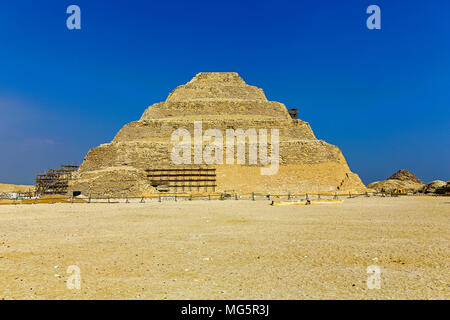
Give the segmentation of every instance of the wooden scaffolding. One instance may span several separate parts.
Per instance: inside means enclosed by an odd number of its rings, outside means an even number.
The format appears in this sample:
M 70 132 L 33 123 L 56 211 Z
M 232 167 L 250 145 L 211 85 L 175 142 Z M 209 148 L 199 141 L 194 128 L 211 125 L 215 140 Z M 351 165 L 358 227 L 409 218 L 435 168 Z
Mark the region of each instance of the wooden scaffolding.
M 174 192 L 182 192 L 182 193 L 190 191 L 205 192 L 215 192 L 216 184 L 216 168 L 183 168 L 179 169 L 173 168 L 167 169 L 159 168 L 157 169 L 146 169 L 147 175 L 152 186 L 157 188 L 159 191 Z
M 78 169 L 78 165 L 62 165 L 60 169 L 50 169 L 44 174 L 37 174 L 35 182 L 35 191 L 37 195 L 58 194 L 66 194 L 67 192 L 69 180 L 72 178 L 72 173 Z

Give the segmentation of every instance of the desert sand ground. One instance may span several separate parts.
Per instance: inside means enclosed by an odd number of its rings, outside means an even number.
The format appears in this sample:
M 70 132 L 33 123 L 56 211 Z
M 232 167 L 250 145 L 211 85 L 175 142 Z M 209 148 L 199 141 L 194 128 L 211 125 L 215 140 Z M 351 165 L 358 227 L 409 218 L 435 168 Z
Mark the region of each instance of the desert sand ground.
M 391 198 L 371 197 L 347 199 L 339 205 L 295 206 L 270 206 L 268 201 L 233 200 L 104 204 L 61 204 L 9 205 L 0 206 L 0 299 L 212 299 L 450 299 L 450 197 L 405 197 Z M 70 290 L 66 288 L 67 267 L 75 264 L 81 269 L 81 290 Z M 368 289 L 366 283 L 368 276 L 366 269 L 373 264 L 381 268 L 381 289 Z

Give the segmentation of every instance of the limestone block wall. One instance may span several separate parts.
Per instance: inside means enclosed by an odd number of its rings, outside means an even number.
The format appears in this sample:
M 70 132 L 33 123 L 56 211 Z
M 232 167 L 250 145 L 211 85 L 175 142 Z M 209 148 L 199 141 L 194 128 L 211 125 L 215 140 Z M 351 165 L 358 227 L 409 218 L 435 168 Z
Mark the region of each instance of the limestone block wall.
M 141 169 L 154 168 L 165 166 L 175 166 L 171 158 L 171 152 L 176 143 L 148 141 L 150 142 L 123 142 L 105 144 L 95 148 L 91 149 L 80 167 L 81 171 L 86 171 L 99 170 L 115 166 L 127 166 Z M 323 141 L 318 140 L 306 141 L 281 141 L 279 147 L 280 161 L 280 165 L 297 164 L 315 164 L 333 161 L 339 163 L 346 164 L 341 152 L 338 148 Z M 248 164 L 249 150 L 248 142 L 245 147 L 246 164 Z M 235 163 L 237 163 L 237 144 L 234 147 L 234 155 Z M 224 162 L 227 151 L 227 147 L 224 143 L 223 148 Z M 193 160 L 194 150 L 194 144 L 191 147 L 191 157 Z M 270 154 L 272 147 L 268 142 L 268 154 Z M 255 149 L 258 151 L 257 144 Z
M 210 120 L 202 121 L 202 126 L 203 132 L 209 129 L 220 129 L 225 137 L 226 129 L 241 129 L 246 130 L 251 128 L 257 130 L 266 129 L 269 135 L 271 129 L 279 129 L 280 140 L 316 140 L 310 125 L 306 122 L 296 119 L 288 120 Z M 112 142 L 121 142 L 145 140 L 146 141 L 166 141 L 170 140 L 172 133 L 179 128 L 183 128 L 189 131 L 193 137 L 194 133 L 194 121 L 190 120 L 143 120 L 132 122 L 124 126 L 117 134 Z
M 289 114 L 285 106 L 278 102 L 244 100 L 234 99 L 228 100 L 209 100 L 187 101 L 180 101 L 159 103 L 148 107 L 141 118 L 141 120 L 173 118 L 183 118 L 191 116 L 199 117 L 200 116 L 211 116 L 232 117 L 236 118 L 243 115 L 252 117 L 263 116 L 280 119 L 290 119 Z
M 176 88 L 168 97 L 166 101 L 168 102 L 185 101 L 212 100 L 216 101 L 236 99 L 258 101 L 267 101 L 263 90 L 254 86 L 247 85 L 243 79 L 235 72 L 212 73 L 208 72 L 206 73 L 199 73 L 189 82 Z

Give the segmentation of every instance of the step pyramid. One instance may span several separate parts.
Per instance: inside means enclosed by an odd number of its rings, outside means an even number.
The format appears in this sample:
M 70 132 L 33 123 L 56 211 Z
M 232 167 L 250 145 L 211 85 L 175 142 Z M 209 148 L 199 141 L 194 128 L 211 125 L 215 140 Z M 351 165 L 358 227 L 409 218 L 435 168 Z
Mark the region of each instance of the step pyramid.
M 342 153 L 339 148 L 316 138 L 308 122 L 298 119 L 292 119 L 284 104 L 267 100 L 263 90 L 247 84 L 236 72 L 205 72 L 198 74 L 187 83 L 176 88 L 164 102 L 157 103 L 147 108 L 139 120 L 126 124 L 110 143 L 104 144 L 90 150 L 71 181 L 69 190 L 79 190 L 84 194 L 99 197 L 139 197 L 162 192 L 221 192 L 231 189 L 238 193 L 272 193 L 365 191 L 364 186 L 357 174 L 351 172 Z M 229 151 L 234 163 L 227 161 L 210 163 L 195 161 L 195 146 L 191 147 L 190 162 L 176 163 L 173 159 L 173 150 L 180 143 L 172 137 L 178 128 L 191 135 L 193 141 L 199 142 L 197 150 L 204 150 L 213 141 L 222 142 L 222 149 L 215 149 L 210 154 L 221 158 L 220 151 L 225 155 Z M 270 167 L 273 163 L 251 162 L 250 150 L 257 151 L 257 159 L 261 154 L 255 142 L 259 144 L 262 132 L 267 132 L 267 151 L 269 156 L 277 143 L 279 154 L 275 172 L 263 175 L 261 169 Z M 245 161 L 238 161 L 238 147 L 228 148 L 225 137 L 228 130 L 240 130 L 249 135 L 245 139 Z M 210 128 L 223 133 L 222 141 L 217 135 L 207 141 L 202 137 Z M 195 140 L 196 130 L 201 126 L 200 139 Z M 278 131 L 278 140 L 271 140 L 275 135 Z

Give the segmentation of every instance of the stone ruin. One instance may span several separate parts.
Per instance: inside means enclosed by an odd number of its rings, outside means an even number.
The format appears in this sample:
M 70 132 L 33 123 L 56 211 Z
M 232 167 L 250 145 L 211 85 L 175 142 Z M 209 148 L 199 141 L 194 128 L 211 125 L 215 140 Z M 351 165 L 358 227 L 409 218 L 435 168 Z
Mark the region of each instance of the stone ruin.
M 198 73 L 190 82 L 176 88 L 164 102 L 157 103 L 147 108 L 140 119 L 125 125 L 117 134 L 112 142 L 104 144 L 90 150 L 70 183 L 69 191 L 78 190 L 84 194 L 96 197 L 142 197 L 163 192 L 179 193 L 200 192 L 220 192 L 231 190 L 240 194 L 253 192 L 260 193 L 283 194 L 299 192 L 358 192 L 366 190 L 358 175 L 351 172 L 339 148 L 316 138 L 308 122 L 298 119 L 293 119 L 284 105 L 278 102 L 268 101 L 262 89 L 247 84 L 237 73 L 227 72 Z M 230 129 L 266 129 L 269 134 L 271 129 L 279 129 L 279 171 L 273 175 L 261 175 L 262 164 L 250 164 L 247 156 L 246 163 L 222 164 L 174 164 L 171 158 L 171 153 L 177 142 L 172 141 L 171 136 L 176 129 L 185 128 L 194 136 L 194 121 L 202 121 L 203 132 L 211 128 L 223 130 Z M 273 148 L 268 137 L 268 149 Z M 203 148 L 209 143 L 203 142 Z

